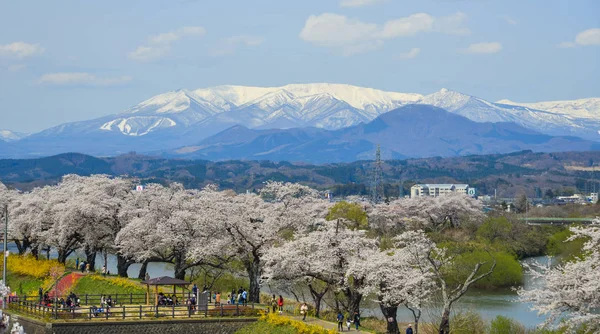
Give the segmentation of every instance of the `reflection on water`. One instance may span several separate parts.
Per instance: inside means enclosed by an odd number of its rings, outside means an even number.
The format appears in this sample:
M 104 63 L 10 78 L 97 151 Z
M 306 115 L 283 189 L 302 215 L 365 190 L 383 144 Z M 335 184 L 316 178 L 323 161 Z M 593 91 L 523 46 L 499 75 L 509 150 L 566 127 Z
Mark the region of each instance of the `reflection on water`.
M 519 302 L 517 293 L 510 289 L 503 289 L 494 291 L 480 290 L 474 290 L 470 291 L 455 304 L 454 311 L 461 311 L 472 310 L 481 314 L 484 319 L 490 320 L 499 315 L 509 317 L 518 321 L 525 326 L 529 328 L 534 327 L 544 321 L 546 317 L 538 317 L 536 312 L 530 310 L 530 303 Z M 377 304 L 367 300 L 363 309 L 363 314 L 366 316 L 370 315 L 382 317 L 382 314 Z M 423 310 L 422 321 L 427 322 L 432 320 L 432 315 L 436 316 L 442 312 L 439 307 L 432 305 Z M 404 307 L 398 309 L 398 320 L 409 322 L 413 320 L 412 313 Z M 541 284 L 538 280 L 534 280 L 530 275 L 525 272 L 523 285 L 525 289 L 530 289 Z M 537 261 L 544 264 L 548 261 L 548 257 L 538 257 L 534 258 L 526 259 L 525 262 Z

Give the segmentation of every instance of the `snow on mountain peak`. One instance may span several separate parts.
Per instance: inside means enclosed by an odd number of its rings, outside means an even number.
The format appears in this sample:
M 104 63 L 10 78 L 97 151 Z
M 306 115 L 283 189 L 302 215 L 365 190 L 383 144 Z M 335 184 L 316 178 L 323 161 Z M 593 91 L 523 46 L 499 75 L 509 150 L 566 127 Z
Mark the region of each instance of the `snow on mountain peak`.
M 21 133 L 13 132 L 13 131 L 5 129 L 0 129 L 0 140 L 8 142 L 16 141 L 21 139 L 27 136 L 29 134 Z
M 149 111 L 155 113 L 177 113 L 186 110 L 190 105 L 190 97 L 185 90 L 179 90 L 177 91 L 173 91 L 158 95 L 146 100 L 135 106 L 125 111 L 124 113 L 141 113 Z
M 555 114 L 562 114 L 571 117 L 594 119 L 600 118 L 600 98 L 585 98 L 585 99 L 554 101 L 527 103 L 516 102 L 506 99 L 497 101 L 496 103 L 503 104 L 521 106 L 539 110 L 543 110 Z
M 425 96 L 417 103 L 423 104 L 427 104 L 442 108 L 452 112 L 457 110 L 465 106 L 473 97 L 471 96 L 454 91 L 444 88 L 443 88 L 437 92 Z

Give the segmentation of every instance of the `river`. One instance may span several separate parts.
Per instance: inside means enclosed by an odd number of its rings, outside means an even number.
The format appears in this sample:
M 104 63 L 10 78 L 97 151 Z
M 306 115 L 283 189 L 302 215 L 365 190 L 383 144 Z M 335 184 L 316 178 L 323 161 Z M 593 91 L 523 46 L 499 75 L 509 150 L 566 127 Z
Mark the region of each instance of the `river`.
M 517 293 L 511 289 L 491 290 L 471 290 L 456 303 L 454 307 L 454 311 L 463 311 L 472 310 L 481 314 L 484 319 L 491 320 L 500 315 L 508 317 L 518 321 L 527 328 L 532 328 L 542 323 L 546 317 L 539 317 L 535 311 L 531 311 L 529 303 L 519 302 Z M 366 300 L 365 307 L 363 307 L 363 316 L 373 315 L 382 318 L 382 314 L 378 306 L 373 302 Z M 428 322 L 432 320 L 431 314 L 437 315 L 441 313 L 441 309 L 433 306 L 424 308 L 421 321 Z M 540 282 L 533 279 L 531 275 L 526 272 L 524 274 L 523 288 L 530 289 L 540 285 Z M 411 322 L 413 319 L 412 313 L 404 307 L 398 309 L 398 321 Z M 530 262 L 537 261 L 541 263 L 547 263 L 548 257 L 535 257 L 526 259 L 525 262 Z

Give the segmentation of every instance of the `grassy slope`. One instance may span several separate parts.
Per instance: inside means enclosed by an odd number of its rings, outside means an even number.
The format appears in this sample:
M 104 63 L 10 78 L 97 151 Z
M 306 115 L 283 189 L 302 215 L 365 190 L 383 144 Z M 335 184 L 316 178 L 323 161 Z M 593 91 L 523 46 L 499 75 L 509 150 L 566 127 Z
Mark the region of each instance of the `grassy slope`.
M 92 295 L 101 294 L 111 295 L 120 294 L 127 294 L 131 293 L 136 294 L 144 294 L 145 290 L 141 287 L 137 288 L 127 287 L 112 283 L 110 278 L 99 280 L 92 279 L 91 277 L 86 276 L 78 280 L 74 288 L 74 293 L 78 295 L 83 295 L 88 294 Z
M 7 282 L 9 287 L 11 287 L 11 291 L 15 292 L 19 295 L 27 294 L 28 295 L 37 295 L 38 289 L 43 283 L 43 281 L 30 276 L 16 274 L 11 272 L 7 272 Z
M 258 333 L 265 334 L 296 334 L 297 332 L 292 326 L 276 325 L 263 321 L 258 321 L 242 328 L 235 332 L 235 334 L 254 334 Z

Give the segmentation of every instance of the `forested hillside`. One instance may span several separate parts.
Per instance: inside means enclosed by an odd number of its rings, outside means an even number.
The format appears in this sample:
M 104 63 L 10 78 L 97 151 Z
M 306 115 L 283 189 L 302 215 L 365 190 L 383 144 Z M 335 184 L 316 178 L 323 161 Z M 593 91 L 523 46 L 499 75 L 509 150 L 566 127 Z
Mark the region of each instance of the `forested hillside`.
M 101 158 L 78 154 L 65 154 L 37 159 L 0 159 L 0 181 L 18 189 L 30 189 L 35 186 L 56 183 L 64 175 L 72 173 L 83 175 L 99 174 L 126 175 L 139 178 L 140 183 L 160 183 L 181 182 L 187 187 L 200 187 L 209 183 L 217 183 L 220 187 L 243 191 L 259 188 L 267 180 L 298 182 L 323 189 L 331 189 L 335 195 L 367 194 L 373 172 L 373 161 L 367 161 L 321 165 L 293 164 L 288 162 L 254 161 L 236 161 L 214 162 L 198 160 L 180 160 L 151 157 L 132 153 L 116 157 Z M 600 151 L 587 152 L 536 153 L 525 151 L 500 155 L 482 155 L 446 158 L 433 158 L 383 161 L 382 172 L 386 196 L 397 197 L 401 183 L 406 194 L 413 183 L 467 183 L 478 188 L 480 194 L 493 194 L 495 188 L 499 197 L 510 197 L 523 192 L 532 197 L 540 193 L 571 193 L 575 191 L 589 192 L 600 187 L 596 181 L 596 170 L 600 169 Z

